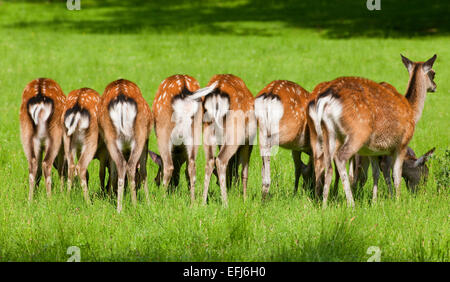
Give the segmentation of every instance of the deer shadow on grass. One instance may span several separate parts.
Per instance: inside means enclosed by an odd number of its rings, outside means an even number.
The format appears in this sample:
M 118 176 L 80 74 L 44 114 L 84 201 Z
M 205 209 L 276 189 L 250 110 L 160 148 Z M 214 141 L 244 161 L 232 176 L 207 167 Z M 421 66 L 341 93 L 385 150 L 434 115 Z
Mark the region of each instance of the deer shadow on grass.
M 278 34 L 284 27 L 296 29 L 310 29 L 318 31 L 322 36 L 331 38 L 372 37 L 402 37 L 448 35 L 450 31 L 450 22 L 447 16 L 450 4 L 447 0 L 430 0 L 425 3 L 419 0 L 381 0 L 381 10 L 367 10 L 366 0 L 355 1 L 351 0 L 332 1 L 320 0 L 297 1 L 291 0 L 278 0 L 216 1 L 207 1 L 195 0 L 191 1 L 175 0 L 167 1 L 159 0 L 145 1 L 137 0 L 121 1 L 117 0 L 97 1 L 81 0 L 81 11 L 70 11 L 65 8 L 65 1 L 47 1 L 47 5 L 42 5 L 43 10 L 50 5 L 56 6 L 54 18 L 35 21 L 5 22 L 2 27 L 24 29 L 31 28 L 73 31 L 83 33 L 138 33 L 143 32 L 169 34 L 192 33 L 272 36 Z M 37 3 L 43 1 L 23 0 L 14 2 Z

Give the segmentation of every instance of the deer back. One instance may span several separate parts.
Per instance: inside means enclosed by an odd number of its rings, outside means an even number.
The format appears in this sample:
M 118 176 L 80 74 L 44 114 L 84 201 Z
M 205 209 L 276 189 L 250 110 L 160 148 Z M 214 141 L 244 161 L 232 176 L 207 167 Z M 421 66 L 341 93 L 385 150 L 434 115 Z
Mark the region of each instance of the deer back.
M 98 122 L 98 112 L 100 101 L 100 96 L 97 91 L 89 88 L 81 88 L 70 92 L 67 97 L 65 106 L 64 111 L 62 117 L 62 121 L 69 136 L 75 131 L 77 127 L 82 130 L 89 129 L 97 134 Z
M 300 142 L 304 146 L 307 126 L 306 115 L 306 108 L 311 97 L 310 93 L 299 85 L 293 82 L 285 80 L 277 80 L 272 82 L 259 92 L 255 99 L 255 112 L 260 122 L 264 122 L 263 115 L 278 115 L 279 133 L 280 145 L 288 143 L 296 143 Z M 275 113 L 276 110 L 280 113 Z
M 54 80 L 47 78 L 39 78 L 28 83 L 23 92 L 22 97 L 22 102 L 20 110 L 20 118 L 21 122 L 30 122 L 36 130 L 39 118 L 44 118 L 50 130 L 55 127 L 61 127 L 61 116 L 63 111 L 66 98 L 60 86 Z

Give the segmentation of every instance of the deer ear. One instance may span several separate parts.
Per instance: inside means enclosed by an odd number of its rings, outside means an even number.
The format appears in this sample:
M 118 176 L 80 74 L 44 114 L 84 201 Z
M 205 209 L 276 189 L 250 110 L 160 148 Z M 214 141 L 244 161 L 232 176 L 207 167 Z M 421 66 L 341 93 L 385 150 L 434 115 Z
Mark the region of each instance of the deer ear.
M 411 73 L 413 68 L 414 64 L 412 61 L 405 57 L 401 54 L 400 53 L 402 60 L 403 63 L 407 69 L 409 73 Z
M 149 150 L 149 154 L 151 158 L 157 165 L 161 167 L 162 165 L 162 158 L 157 154 Z
M 414 162 L 414 165 L 415 167 L 424 165 L 431 157 L 433 154 L 435 150 L 435 148 L 432 148 L 431 150 L 426 153 Z
M 436 53 L 435 55 L 423 64 L 423 70 L 426 72 L 428 72 L 432 67 L 437 57 Z
M 414 152 L 412 148 L 408 147 L 407 148 L 407 156 L 410 156 L 416 158 L 415 152 Z

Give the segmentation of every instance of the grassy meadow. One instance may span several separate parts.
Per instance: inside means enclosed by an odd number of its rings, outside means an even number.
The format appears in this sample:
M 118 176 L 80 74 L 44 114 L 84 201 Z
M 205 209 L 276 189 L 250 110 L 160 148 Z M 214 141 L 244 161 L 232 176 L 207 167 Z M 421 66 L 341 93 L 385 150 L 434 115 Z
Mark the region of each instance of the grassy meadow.
M 450 82 L 450 28 L 448 20 L 449 1 L 382 1 L 382 11 L 367 11 L 365 1 L 259 1 L 255 0 L 201 1 L 112 1 L 81 0 L 81 11 L 68 11 L 64 1 L 0 1 L 0 261 L 67 261 L 69 246 L 80 247 L 82 261 L 367 261 L 371 255 L 366 252 L 371 245 L 381 249 L 381 261 L 450 261 L 450 237 L 449 158 Z M 435 66 L 437 91 L 428 94 L 423 114 L 410 145 L 419 156 L 436 146 L 436 153 L 429 162 L 430 180 L 415 194 L 408 192 L 403 180 L 401 199 L 390 199 L 384 181 L 380 179 L 379 201 L 371 204 L 371 178 L 357 198 L 355 208 L 348 208 L 341 187 L 338 196 L 325 209 L 304 190 L 293 196 L 294 166 L 289 150 L 281 150 L 272 160 L 271 199 L 261 203 L 261 161 L 258 148 L 254 148 L 249 169 L 248 200 L 244 203 L 240 185 L 229 190 L 229 208 L 222 208 L 219 188 L 212 176 L 209 205 L 201 206 L 205 157 L 201 148 L 197 160 L 196 204 L 191 208 L 186 181 L 183 176 L 177 190 L 169 195 L 150 181 L 151 203 L 147 204 L 142 190 L 138 191 L 138 205 L 134 209 L 127 189 L 122 214 L 116 212 L 116 200 L 101 194 L 98 177 L 98 160 L 89 165 L 91 206 L 85 203 L 78 183 L 70 195 L 59 192 L 57 172 L 53 171 L 54 194 L 47 199 L 42 180 L 32 204 L 28 205 L 28 168 L 20 140 L 19 113 L 22 91 L 28 82 L 38 77 L 48 77 L 58 81 L 65 94 L 76 88 L 91 87 L 101 93 L 109 82 L 122 77 L 137 82 L 150 106 L 160 81 L 173 74 L 182 73 L 193 75 L 203 87 L 215 73 L 232 73 L 242 78 L 254 95 L 274 79 L 289 79 L 311 91 L 317 83 L 341 76 L 355 75 L 388 82 L 404 94 L 409 76 L 400 59 L 400 53 L 415 61 L 424 61 L 437 54 Z M 156 175 L 157 166 L 148 160 L 150 180 Z M 152 131 L 149 149 L 157 152 L 156 138 Z

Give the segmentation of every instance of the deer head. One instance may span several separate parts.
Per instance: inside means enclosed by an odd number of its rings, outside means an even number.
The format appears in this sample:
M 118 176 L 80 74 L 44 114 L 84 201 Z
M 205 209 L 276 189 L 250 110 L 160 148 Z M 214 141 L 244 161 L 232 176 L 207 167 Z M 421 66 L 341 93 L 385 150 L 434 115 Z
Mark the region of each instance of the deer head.
M 433 154 L 436 148 L 433 148 L 420 157 L 416 158 L 408 154 L 408 158 L 404 162 L 402 171 L 402 175 L 405 180 L 408 189 L 414 192 L 417 190 L 417 186 L 422 182 L 426 182 L 428 176 L 429 170 L 426 164 Z

